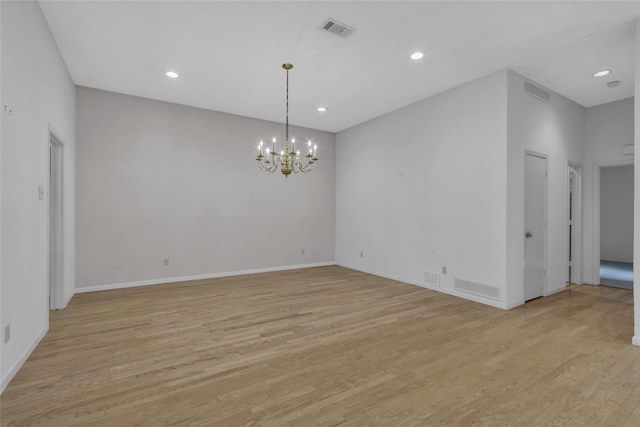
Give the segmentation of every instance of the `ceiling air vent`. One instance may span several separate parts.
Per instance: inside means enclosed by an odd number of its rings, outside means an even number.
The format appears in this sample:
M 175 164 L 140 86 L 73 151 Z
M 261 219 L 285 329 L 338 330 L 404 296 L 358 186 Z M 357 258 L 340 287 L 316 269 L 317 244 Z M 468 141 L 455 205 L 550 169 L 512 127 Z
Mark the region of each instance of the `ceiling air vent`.
M 351 35 L 356 29 L 347 25 L 341 23 L 333 19 L 330 18 L 325 21 L 321 27 L 321 29 L 329 32 L 339 36 L 345 38 Z
M 524 89 L 526 93 L 534 97 L 547 102 L 549 101 L 550 94 L 543 89 L 525 80 Z

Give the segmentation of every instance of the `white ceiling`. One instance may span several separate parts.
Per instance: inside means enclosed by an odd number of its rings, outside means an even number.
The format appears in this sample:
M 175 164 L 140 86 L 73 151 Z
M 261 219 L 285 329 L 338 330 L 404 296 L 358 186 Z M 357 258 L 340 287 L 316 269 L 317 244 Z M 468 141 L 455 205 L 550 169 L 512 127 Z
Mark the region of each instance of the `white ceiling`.
M 285 74 L 280 65 L 286 61 L 295 64 L 290 74 L 290 122 L 295 125 L 336 132 L 482 76 L 508 67 L 586 107 L 633 96 L 634 56 L 634 20 L 640 16 L 640 2 L 590 1 L 464 1 L 279 1 L 40 1 L 41 7 L 75 84 L 279 122 L 284 121 Z M 346 40 L 319 29 L 323 22 L 330 17 L 358 29 Z M 595 80 L 590 74 L 605 67 L 613 70 L 611 76 Z M 425 57 L 417 62 L 408 58 L 415 50 L 425 51 Z M 174 80 L 164 76 L 167 70 L 176 70 L 181 76 Z M 610 80 L 621 80 L 621 85 L 611 90 L 605 85 Z M 328 106 L 327 113 L 317 113 L 316 106 Z

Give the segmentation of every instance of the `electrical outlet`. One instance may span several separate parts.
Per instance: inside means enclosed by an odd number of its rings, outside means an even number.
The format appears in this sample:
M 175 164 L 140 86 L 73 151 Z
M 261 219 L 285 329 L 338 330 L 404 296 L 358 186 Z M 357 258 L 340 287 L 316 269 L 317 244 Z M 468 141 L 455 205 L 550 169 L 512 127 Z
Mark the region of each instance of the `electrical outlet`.
M 306 254 L 305 253 L 305 249 L 302 249 L 301 252 L 302 255 Z
M 10 338 L 10 324 L 9 324 L 5 326 L 4 341 L 5 344 L 9 342 Z
M 447 268 L 446 266 L 442 266 L 442 274 L 445 275 L 447 274 Z
M 170 265 L 169 264 L 169 259 L 167 258 L 168 259 L 164 259 L 163 265 L 166 266 Z
M 363 258 L 363 251 L 360 251 L 360 257 Z

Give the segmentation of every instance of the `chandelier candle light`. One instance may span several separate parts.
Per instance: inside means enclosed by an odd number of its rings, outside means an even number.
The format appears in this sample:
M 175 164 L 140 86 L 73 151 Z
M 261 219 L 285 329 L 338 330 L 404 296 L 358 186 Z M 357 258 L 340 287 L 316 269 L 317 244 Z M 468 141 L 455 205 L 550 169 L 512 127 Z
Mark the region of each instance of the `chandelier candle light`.
M 312 141 L 308 141 L 307 148 L 306 160 L 303 164 L 300 157 L 300 150 L 296 151 L 294 137 L 289 143 L 289 120 L 288 116 L 289 110 L 289 70 L 293 68 L 293 64 L 286 63 L 281 66 L 286 70 L 286 117 L 285 140 L 284 150 L 280 150 L 279 155 L 276 146 L 276 137 L 273 138 L 271 148 L 265 146 L 263 141 L 259 141 L 258 152 L 256 159 L 260 168 L 265 171 L 273 173 L 279 169 L 287 178 L 291 173 L 308 172 L 312 169 L 318 159 L 316 155 L 317 153 L 317 145 L 312 145 Z

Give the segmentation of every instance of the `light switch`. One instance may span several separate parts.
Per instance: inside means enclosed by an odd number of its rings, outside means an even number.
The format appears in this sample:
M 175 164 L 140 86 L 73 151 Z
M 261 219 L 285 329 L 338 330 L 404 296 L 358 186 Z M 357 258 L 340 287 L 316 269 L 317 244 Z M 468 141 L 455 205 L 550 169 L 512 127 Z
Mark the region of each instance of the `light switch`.
M 42 185 L 39 185 L 38 190 L 38 194 L 39 200 L 43 200 L 44 198 L 44 189 Z

